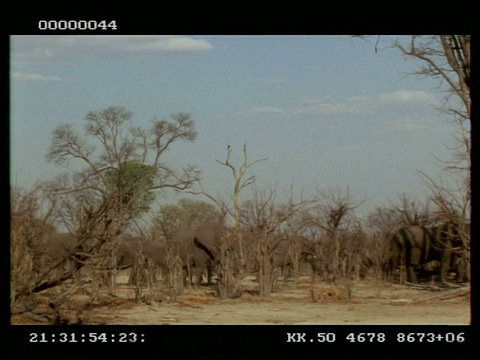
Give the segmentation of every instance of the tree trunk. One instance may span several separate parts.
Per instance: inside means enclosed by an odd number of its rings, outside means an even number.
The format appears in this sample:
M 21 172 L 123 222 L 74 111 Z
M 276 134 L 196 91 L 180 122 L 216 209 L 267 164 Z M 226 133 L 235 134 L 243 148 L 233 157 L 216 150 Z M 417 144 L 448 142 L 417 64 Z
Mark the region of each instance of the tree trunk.
M 259 263 L 259 296 L 265 298 L 270 297 L 274 280 L 275 274 L 274 268 L 273 253 L 268 246 L 267 239 L 262 238 L 259 242 L 258 251 L 257 255 Z
M 340 269 L 340 240 L 339 235 L 336 229 L 334 231 L 334 246 L 335 246 L 334 250 L 333 269 L 333 273 L 332 275 L 334 279 L 336 279 Z

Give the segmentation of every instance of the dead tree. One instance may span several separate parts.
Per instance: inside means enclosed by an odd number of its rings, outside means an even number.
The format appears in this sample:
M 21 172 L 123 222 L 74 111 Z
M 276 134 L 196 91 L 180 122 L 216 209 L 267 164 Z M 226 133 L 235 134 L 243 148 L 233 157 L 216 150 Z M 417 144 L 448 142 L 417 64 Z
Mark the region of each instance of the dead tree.
M 334 283 L 343 274 L 342 267 L 348 252 L 345 248 L 345 233 L 354 223 L 355 218 L 354 213 L 355 208 L 359 206 L 362 202 L 354 202 L 347 189 L 344 193 L 340 190 L 330 190 L 326 192 L 321 192 L 322 199 L 318 205 L 309 213 L 307 219 L 308 226 L 317 228 L 320 234 L 315 244 L 311 246 L 315 257 L 323 266 L 324 276 L 329 282 Z
M 287 239 L 282 232 L 282 227 L 286 226 L 287 220 L 294 216 L 297 212 L 304 210 L 314 204 L 318 199 L 305 200 L 301 199 L 295 202 L 291 193 L 287 203 L 279 205 L 275 204 L 275 188 L 271 188 L 267 191 L 260 191 L 254 187 L 253 196 L 253 200 L 247 201 L 244 206 L 244 223 L 251 229 L 253 240 L 256 245 L 256 259 L 258 266 L 259 296 L 264 297 L 270 296 L 278 273 L 276 271 L 276 260 L 277 250 Z
M 222 280 L 221 285 L 222 289 L 219 289 L 219 296 L 222 298 L 226 296 L 231 297 L 237 297 L 241 281 L 244 277 L 247 270 L 247 259 L 244 240 L 244 232 L 242 229 L 242 223 L 240 205 L 240 193 L 255 182 L 255 176 L 246 177 L 248 170 L 257 163 L 268 159 L 261 159 L 248 163 L 246 144 L 243 145 L 243 161 L 239 168 L 233 165 L 231 161 L 231 156 L 232 150 L 229 144 L 227 147 L 227 154 L 224 161 L 217 160 L 215 161 L 231 170 L 233 178 L 233 189 L 232 193 L 227 195 L 231 198 L 233 204 L 231 208 L 218 196 L 214 196 L 206 191 L 201 181 L 197 181 L 198 189 L 187 191 L 193 194 L 205 196 L 213 202 L 224 216 L 226 225 L 231 228 L 228 236 L 224 238 L 229 240 L 221 246 L 221 258 L 224 263 L 220 263 L 219 269 L 221 273 L 219 275 Z M 236 273 L 224 273 L 231 270 Z

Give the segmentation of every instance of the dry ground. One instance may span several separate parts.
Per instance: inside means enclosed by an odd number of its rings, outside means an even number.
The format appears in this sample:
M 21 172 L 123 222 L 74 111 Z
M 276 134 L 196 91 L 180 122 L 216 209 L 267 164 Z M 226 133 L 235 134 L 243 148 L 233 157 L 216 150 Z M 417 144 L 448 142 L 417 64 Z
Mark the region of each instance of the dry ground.
M 464 325 L 470 323 L 470 292 L 467 286 L 449 290 L 431 291 L 371 279 L 356 281 L 344 282 L 335 287 L 318 282 L 313 288 L 313 297 L 309 277 L 302 277 L 297 287 L 290 283 L 279 287 L 269 299 L 262 299 L 246 290 L 239 299 L 221 300 L 214 297 L 212 288 L 187 289 L 176 301 L 167 301 L 136 304 L 134 300 L 134 288 L 125 284 L 119 284 L 115 297 L 105 295 L 97 306 L 79 313 L 78 309 L 88 299 L 88 295 L 76 295 L 69 307 L 71 315 L 81 319 L 84 324 L 127 324 L 131 325 L 164 324 L 328 324 L 332 325 L 345 324 L 431 324 Z M 36 323 L 30 319 L 20 316 L 14 316 L 11 323 Z M 245 284 L 245 290 L 254 289 L 255 283 L 250 279 Z

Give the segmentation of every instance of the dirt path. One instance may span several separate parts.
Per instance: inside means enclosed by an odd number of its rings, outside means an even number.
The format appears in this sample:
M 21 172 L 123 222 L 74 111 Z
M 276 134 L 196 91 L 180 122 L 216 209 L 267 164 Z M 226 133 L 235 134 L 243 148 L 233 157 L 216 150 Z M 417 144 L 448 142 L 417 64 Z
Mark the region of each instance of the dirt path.
M 320 283 L 313 288 L 313 296 L 309 278 L 305 277 L 296 287 L 290 283 L 277 288 L 270 298 L 264 299 L 251 294 L 257 286 L 253 279 L 244 283 L 244 294 L 238 299 L 218 300 L 211 288 L 187 289 L 174 301 L 163 301 L 137 304 L 134 300 L 134 288 L 124 283 L 119 284 L 115 296 L 103 294 L 99 302 L 87 311 L 80 310 L 90 303 L 89 294 L 77 295 L 64 307 L 61 315 L 73 323 L 96 324 L 154 325 L 167 324 L 318 324 L 327 325 L 360 324 L 376 325 L 387 324 L 423 324 L 468 325 L 470 321 L 470 292 L 467 286 L 441 291 L 432 291 L 374 280 L 351 281 L 334 286 L 330 286 Z M 14 315 L 11 320 L 13 324 L 39 323 L 36 318 Z M 45 307 L 48 302 L 48 297 L 46 293 L 41 306 Z M 144 288 L 145 299 L 148 299 L 148 292 Z
M 315 302 L 311 295 L 311 290 L 309 284 L 301 284 L 297 287 L 290 286 L 274 293 L 270 299 L 263 299 L 249 295 L 233 300 L 219 300 L 213 297 L 208 289 L 189 290 L 177 302 L 167 303 L 163 302 L 150 305 L 144 304 L 117 311 L 110 324 L 281 324 L 428 324 L 466 325 L 470 323 L 470 299 L 468 289 L 463 287 L 464 291 L 452 290 L 434 292 L 374 281 L 360 281 L 349 283 L 350 298 L 345 300 L 335 299 L 333 290 L 340 288 L 321 286 L 316 287 L 317 296 L 321 298 Z M 454 294 L 446 300 L 449 292 Z
M 142 305 L 129 310 L 123 310 L 117 314 L 117 319 L 111 324 L 275 324 L 328 324 L 332 325 L 349 324 L 437 324 L 464 325 L 470 322 L 470 310 L 468 305 L 463 302 L 421 305 L 394 305 L 380 302 L 364 303 L 354 301 L 338 303 L 322 303 L 310 304 L 299 301 L 273 301 L 266 303 L 217 303 L 198 305 L 194 305 L 186 303 L 152 306 Z

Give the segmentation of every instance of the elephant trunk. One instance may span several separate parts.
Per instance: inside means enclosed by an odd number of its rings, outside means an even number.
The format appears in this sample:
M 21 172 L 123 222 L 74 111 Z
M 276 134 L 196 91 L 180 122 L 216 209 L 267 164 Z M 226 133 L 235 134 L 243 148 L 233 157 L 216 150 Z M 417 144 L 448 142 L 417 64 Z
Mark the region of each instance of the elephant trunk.
M 209 249 L 203 244 L 199 241 L 197 237 L 194 237 L 194 243 L 196 247 L 204 251 L 209 257 L 213 262 L 214 259 L 214 255 L 210 249 Z

